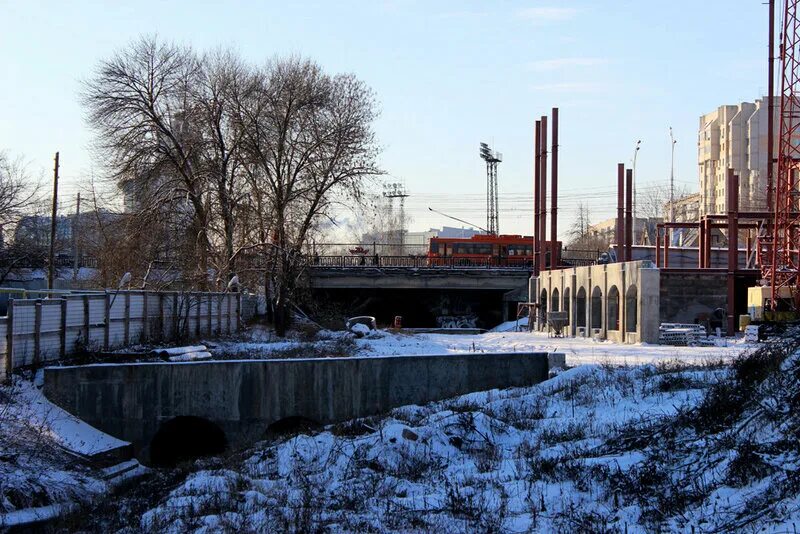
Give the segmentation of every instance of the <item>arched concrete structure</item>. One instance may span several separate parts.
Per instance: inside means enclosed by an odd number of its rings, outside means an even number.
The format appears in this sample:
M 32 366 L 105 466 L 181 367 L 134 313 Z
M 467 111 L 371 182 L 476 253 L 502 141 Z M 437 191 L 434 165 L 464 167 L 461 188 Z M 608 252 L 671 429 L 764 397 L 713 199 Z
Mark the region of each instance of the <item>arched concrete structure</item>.
M 546 271 L 530 280 L 530 296 L 539 296 L 543 290 L 550 294 L 556 289 L 565 297 L 569 294 L 569 305 L 563 305 L 562 309 L 568 311 L 570 316 L 570 327 L 567 331 L 572 335 L 577 335 L 579 328 L 583 328 L 586 336 L 591 335 L 590 325 L 600 329 L 600 336 L 617 342 L 657 342 L 660 317 L 660 272 L 650 261 L 638 261 Z M 618 318 L 615 330 L 607 318 L 612 287 L 616 287 Z M 591 299 L 599 295 L 599 301 Z
M 563 295 L 563 304 L 562 311 L 566 311 L 568 313 L 567 318 L 568 316 L 568 324 L 571 324 L 571 317 L 572 313 L 571 311 L 572 303 L 570 299 L 570 287 L 565 287 Z
M 554 288 L 552 291 L 550 312 L 551 311 L 557 312 L 560 311 L 560 297 L 558 288 Z

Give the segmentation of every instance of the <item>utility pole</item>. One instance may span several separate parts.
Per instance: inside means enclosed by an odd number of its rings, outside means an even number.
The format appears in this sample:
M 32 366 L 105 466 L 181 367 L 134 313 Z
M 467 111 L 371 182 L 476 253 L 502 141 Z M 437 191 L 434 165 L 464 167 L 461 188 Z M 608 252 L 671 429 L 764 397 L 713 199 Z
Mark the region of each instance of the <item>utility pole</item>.
M 76 210 L 75 217 L 72 226 L 73 250 L 73 279 L 77 281 L 79 266 L 79 255 L 78 232 L 80 217 L 80 209 L 81 199 L 80 192 L 77 193 Z
M 670 207 L 669 222 L 675 222 L 674 209 L 674 154 L 676 141 L 673 136 L 673 132 L 672 127 L 669 127 L 669 132 L 671 143 L 671 161 L 670 184 Z
M 53 197 L 52 200 L 51 223 L 50 241 L 49 250 L 48 283 L 48 289 L 53 289 L 55 274 L 55 246 L 57 222 L 56 218 L 57 214 L 57 204 L 59 161 L 59 152 L 55 152 Z

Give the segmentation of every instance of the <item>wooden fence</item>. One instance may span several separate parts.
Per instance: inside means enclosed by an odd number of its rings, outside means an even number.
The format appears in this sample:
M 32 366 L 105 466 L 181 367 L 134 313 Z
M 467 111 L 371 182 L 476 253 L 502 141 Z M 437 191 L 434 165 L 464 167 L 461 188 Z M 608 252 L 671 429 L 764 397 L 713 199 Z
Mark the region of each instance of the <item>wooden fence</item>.
M 29 366 L 35 366 L 87 351 L 107 351 L 145 342 L 164 342 L 235 333 L 241 328 L 241 294 L 235 293 L 120 291 L 66 295 L 55 298 L 29 299 L 13 299 L 9 301 L 7 316 L 0 318 L 0 383 L 9 378 L 14 369 Z

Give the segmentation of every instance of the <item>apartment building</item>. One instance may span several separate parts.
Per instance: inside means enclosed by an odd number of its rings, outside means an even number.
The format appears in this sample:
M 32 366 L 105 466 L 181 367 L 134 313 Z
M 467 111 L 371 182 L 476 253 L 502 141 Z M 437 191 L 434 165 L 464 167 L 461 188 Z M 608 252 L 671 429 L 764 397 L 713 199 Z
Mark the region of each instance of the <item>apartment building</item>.
M 700 215 L 725 212 L 727 208 L 726 201 L 726 176 L 728 168 L 733 168 L 740 178 L 739 204 L 741 210 L 753 211 L 766 209 L 767 136 L 768 102 L 765 97 L 756 101 L 721 106 L 712 112 L 701 116 L 699 122 L 698 153 L 700 196 Z M 778 132 L 778 100 L 775 99 L 774 132 Z M 777 151 L 777 134 L 773 145 Z

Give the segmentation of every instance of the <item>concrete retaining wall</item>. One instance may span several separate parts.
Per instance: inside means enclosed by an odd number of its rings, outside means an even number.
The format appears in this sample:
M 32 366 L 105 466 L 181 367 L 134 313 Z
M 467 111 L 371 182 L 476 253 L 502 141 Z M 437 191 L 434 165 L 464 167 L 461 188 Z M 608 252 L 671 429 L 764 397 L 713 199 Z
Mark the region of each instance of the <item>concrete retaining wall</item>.
M 321 423 L 329 423 L 378 414 L 402 405 L 421 404 L 470 392 L 535 384 L 546 379 L 548 374 L 548 353 L 518 353 L 496 354 L 471 353 L 446 355 L 246 361 L 222 361 L 187 363 L 161 363 L 51 367 L 44 370 L 44 390 L 48 399 L 97 428 L 134 444 L 137 456 L 146 461 L 149 455 L 148 445 L 161 424 L 177 416 L 193 416 L 205 418 L 217 424 L 232 443 L 251 442 L 263 438 L 268 425 L 288 417 L 299 416 Z

